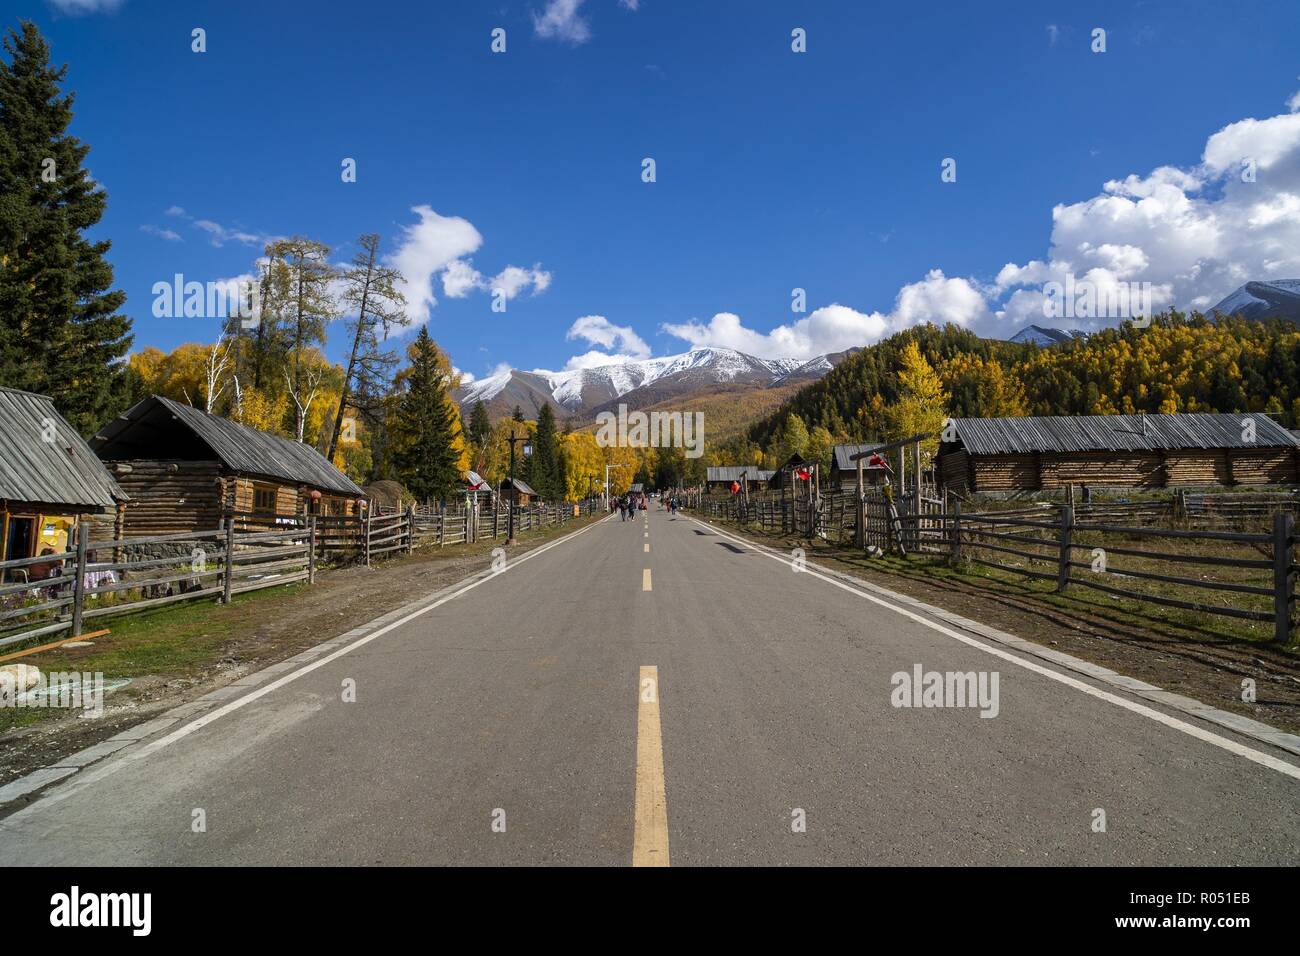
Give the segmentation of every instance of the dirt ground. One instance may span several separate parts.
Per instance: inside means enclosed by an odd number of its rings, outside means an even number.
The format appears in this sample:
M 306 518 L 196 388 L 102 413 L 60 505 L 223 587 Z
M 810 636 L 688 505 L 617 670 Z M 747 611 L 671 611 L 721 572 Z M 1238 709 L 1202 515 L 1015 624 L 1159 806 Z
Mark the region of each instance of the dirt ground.
M 1055 594 L 1040 584 L 961 574 L 922 560 L 872 559 L 855 550 L 818 542 L 760 534 L 720 522 L 754 541 L 779 549 L 804 548 L 810 563 L 854 576 L 1137 679 L 1293 733 L 1300 733 L 1300 656 L 1295 645 L 1285 648 L 1269 642 L 1238 638 L 1162 617 L 1162 610 L 1154 606 L 1140 617 Z M 1247 677 L 1256 681 L 1256 702 L 1242 701 L 1242 681 Z
M 64 711 L 43 710 L 16 712 L 32 720 L 0 732 L 0 785 L 93 745 L 172 708 L 354 628 L 389 611 L 461 580 L 488 567 L 493 549 L 503 546 L 504 538 L 463 546 L 432 548 L 368 567 L 355 565 L 319 571 L 314 584 L 266 590 L 237 598 L 229 607 L 199 602 L 107 620 L 114 632 L 84 647 L 54 649 L 17 660 L 43 671 L 103 671 L 106 683 L 130 675 L 130 684 L 106 696 L 103 717 L 87 720 Z M 520 554 L 594 521 L 584 516 L 555 529 L 525 534 L 507 553 Z

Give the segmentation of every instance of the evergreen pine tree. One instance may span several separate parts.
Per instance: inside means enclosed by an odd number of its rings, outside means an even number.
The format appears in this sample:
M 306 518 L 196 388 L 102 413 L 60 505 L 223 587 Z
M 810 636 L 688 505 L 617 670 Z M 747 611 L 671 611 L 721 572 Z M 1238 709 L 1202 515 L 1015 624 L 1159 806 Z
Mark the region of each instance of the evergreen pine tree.
M 447 393 L 446 378 L 440 362 L 440 353 L 423 326 L 414 344 L 412 363 L 404 382 L 404 391 L 398 396 L 395 419 L 388 424 L 394 436 L 393 460 L 399 478 L 418 500 L 428 502 L 447 498 L 462 486 L 457 453 L 454 444 L 458 430 L 457 416 Z
M 9 62 L 0 59 L 0 383 L 49 395 L 73 425 L 87 434 L 119 412 L 129 398 L 123 358 L 132 342 L 129 318 L 117 312 L 126 299 L 122 290 L 112 290 L 113 270 L 104 257 L 111 243 L 89 241 L 83 233 L 102 219 L 107 195 L 82 166 L 90 148 L 68 133 L 74 96 L 59 89 L 68 68 L 51 66 L 49 48 L 34 23 L 23 21 L 18 30 L 10 30 L 3 43 Z
M 468 436 L 473 443 L 480 448 L 486 445 L 491 436 L 492 425 L 486 408 L 481 400 L 476 400 L 472 410 L 468 430 Z
M 548 402 L 544 403 L 538 414 L 537 427 L 532 439 L 533 451 L 528 467 L 528 481 L 543 499 L 551 501 L 562 499 L 565 491 L 559 443 L 554 414 Z

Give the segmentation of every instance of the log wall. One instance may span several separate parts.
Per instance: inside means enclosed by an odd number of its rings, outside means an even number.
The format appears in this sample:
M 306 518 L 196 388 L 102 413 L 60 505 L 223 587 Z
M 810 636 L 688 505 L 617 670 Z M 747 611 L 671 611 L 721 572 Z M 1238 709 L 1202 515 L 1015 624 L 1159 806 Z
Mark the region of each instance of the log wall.
M 1231 475 L 1235 484 L 1281 484 L 1296 483 L 1300 476 L 1297 461 L 1298 454 L 1297 450 L 1275 449 L 1260 449 L 1256 450 L 1238 450 L 1231 455 Z
M 218 462 L 150 460 L 128 460 L 104 462 L 130 499 L 125 505 L 121 525 L 126 536 L 139 536 L 183 531 L 216 529 L 221 516 L 221 481 L 220 466 Z
M 1164 487 L 1173 486 L 1294 484 L 1300 481 L 1300 464 L 1297 450 L 1281 448 L 1241 449 L 1234 448 L 1156 452 L 1109 452 L 984 455 L 969 456 L 962 450 L 946 453 L 938 459 L 942 484 L 955 491 L 1002 491 L 1056 489 L 1072 484 L 1123 487 Z
M 1166 483 L 1162 456 L 1155 452 L 1091 452 L 1066 455 L 1045 453 L 1041 455 L 1040 481 L 1037 487 L 1047 489 L 1061 488 L 1069 484 L 1099 484 L 1138 487 L 1161 487 Z
M 1228 451 L 1223 449 L 1213 450 L 1166 451 L 1165 460 L 1166 481 L 1170 485 L 1202 485 L 1213 484 L 1228 485 L 1232 483 L 1232 478 Z M 1235 450 L 1231 453 L 1234 457 L 1242 453 Z
M 964 448 L 939 455 L 937 461 L 940 484 L 959 494 L 964 493 L 969 487 L 971 478 L 970 463 L 970 457 Z
M 974 491 L 990 491 L 1034 489 L 1040 488 L 1039 460 L 1036 454 L 1020 454 L 1016 455 L 985 456 L 971 455 L 971 472 Z
M 856 491 L 857 473 L 855 469 L 843 469 L 831 472 L 831 482 L 827 484 L 827 489 L 838 489 L 844 491 Z M 865 486 L 873 486 L 882 485 L 886 482 L 888 473 L 883 468 L 864 468 L 863 473 Z

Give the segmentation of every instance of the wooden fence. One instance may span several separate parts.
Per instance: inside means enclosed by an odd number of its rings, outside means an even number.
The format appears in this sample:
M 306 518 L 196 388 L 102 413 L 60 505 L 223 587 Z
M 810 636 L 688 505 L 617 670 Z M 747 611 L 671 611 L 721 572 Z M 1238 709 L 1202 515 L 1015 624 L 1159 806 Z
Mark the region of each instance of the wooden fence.
M 313 579 L 315 567 L 314 529 L 293 528 L 264 531 L 236 531 L 234 522 L 224 521 L 222 528 L 145 537 L 89 541 L 90 523 L 79 523 L 75 549 L 62 554 L 0 562 L 0 635 L 0 646 L 67 631 L 70 636 L 80 636 L 89 620 L 208 596 L 227 603 L 236 594 Z M 29 580 L 35 572 L 41 574 L 40 580 Z
M 805 502 L 706 500 L 700 506 L 706 514 L 780 533 L 853 541 L 858 547 L 904 555 L 929 555 L 973 563 L 1051 582 L 1059 593 L 1080 586 L 1120 598 L 1193 612 L 1257 622 L 1272 622 L 1274 640 L 1287 644 L 1296 625 L 1298 563 L 1295 497 L 1282 495 L 1256 496 L 1236 504 L 1224 496 L 1204 496 L 1161 511 L 1159 502 L 1065 505 L 964 513 L 960 502 L 922 496 L 916 508 L 910 496 L 864 495 L 860 508 L 855 495 L 824 497 L 814 515 Z M 1226 521 L 1253 526 L 1258 530 L 1229 530 L 1208 526 Z
M 506 510 L 419 508 L 355 517 L 327 516 L 277 516 L 248 512 L 229 512 L 218 529 L 90 542 L 90 523 L 79 524 L 75 549 L 59 554 L 0 562 L 0 646 L 54 634 L 82 635 L 87 620 L 193 599 L 210 598 L 229 603 L 233 595 L 302 581 L 313 582 L 318 562 L 374 561 L 411 552 L 418 547 L 445 547 L 506 536 L 509 522 Z M 591 500 L 579 504 L 539 505 L 514 509 L 516 533 L 559 526 L 600 509 L 599 501 Z

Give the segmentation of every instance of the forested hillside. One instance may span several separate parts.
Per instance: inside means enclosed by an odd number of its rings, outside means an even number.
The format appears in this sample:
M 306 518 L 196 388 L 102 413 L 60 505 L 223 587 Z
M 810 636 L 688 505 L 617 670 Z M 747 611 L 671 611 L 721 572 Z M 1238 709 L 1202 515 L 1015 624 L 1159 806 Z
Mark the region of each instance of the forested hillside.
M 983 339 L 956 327 L 919 326 L 893 335 L 843 362 L 821 380 L 799 391 L 777 410 L 752 426 L 746 436 L 711 449 L 712 457 L 751 461 L 760 453 L 771 459 L 799 438 L 824 429 L 832 441 L 861 441 L 896 438 L 926 416 L 965 416 L 1262 411 L 1274 414 L 1289 427 L 1300 425 L 1300 330 L 1291 322 L 1224 318 L 1214 323 L 1199 315 L 1159 314 L 1146 329 L 1129 324 L 1048 348 Z

